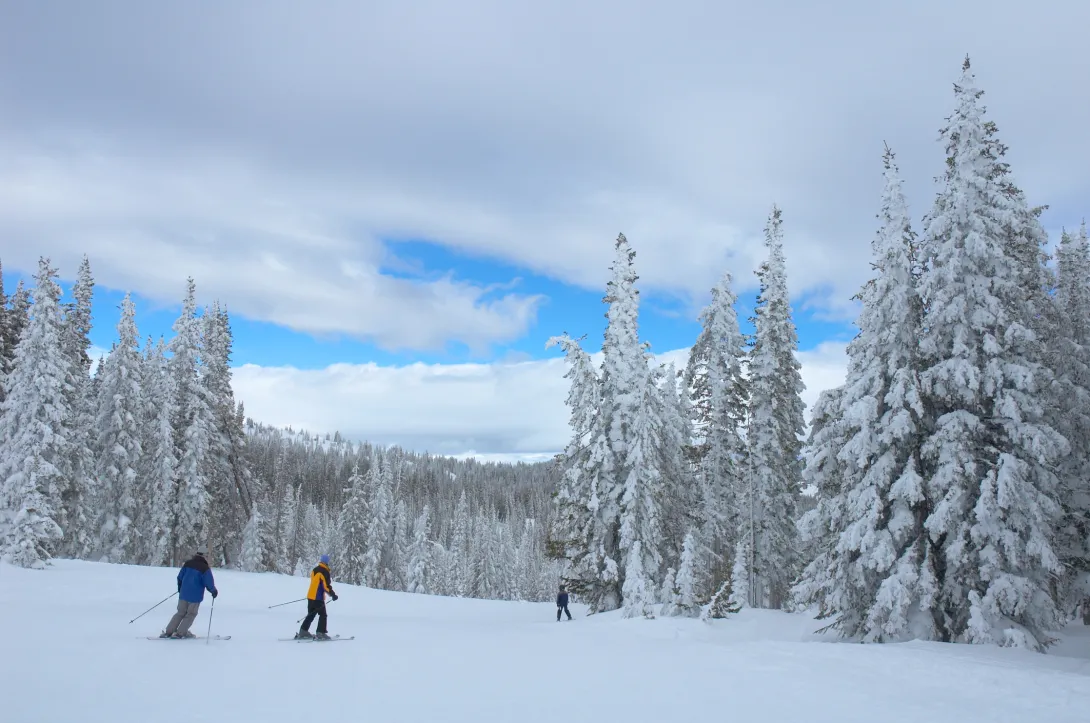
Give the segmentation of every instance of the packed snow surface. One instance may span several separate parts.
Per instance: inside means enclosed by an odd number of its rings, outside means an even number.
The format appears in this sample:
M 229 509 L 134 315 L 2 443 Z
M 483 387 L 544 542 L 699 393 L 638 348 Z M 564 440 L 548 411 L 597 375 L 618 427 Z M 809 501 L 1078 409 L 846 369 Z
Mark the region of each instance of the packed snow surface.
M 850 723 L 1077 722 L 1090 721 L 1090 629 L 1074 625 L 1050 655 L 990 647 L 940 644 L 860 645 L 821 641 L 812 634 L 821 625 L 806 616 L 754 610 L 710 625 L 691 619 L 625 620 L 618 613 L 586 617 L 581 606 L 573 605 L 574 622 L 556 623 L 554 605 L 457 599 L 386 592 L 335 584 L 341 599 L 330 605 L 330 633 L 357 636 L 355 641 L 331 643 L 278 642 L 292 635 L 305 611 L 304 602 L 269 610 L 267 606 L 305 596 L 304 578 L 215 570 L 219 591 L 211 633 L 234 636 L 230 641 L 144 639 L 160 632 L 175 609 L 174 597 L 132 625 L 128 621 L 175 590 L 174 570 L 58 560 L 49 570 L 33 571 L 0 564 L 0 618 L 4 624 L 0 660 L 0 719 L 7 723 L 197 723 L 261 723 L 313 721 L 579 723 L 608 721 L 662 723 L 721 720 Z M 192 631 L 205 636 L 213 601 L 208 596 Z

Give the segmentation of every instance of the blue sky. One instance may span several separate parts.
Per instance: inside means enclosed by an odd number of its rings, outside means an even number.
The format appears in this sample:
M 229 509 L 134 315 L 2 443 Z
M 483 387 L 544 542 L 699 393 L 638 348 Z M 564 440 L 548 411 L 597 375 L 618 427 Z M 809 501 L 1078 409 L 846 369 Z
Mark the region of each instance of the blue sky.
M 518 290 L 547 297 L 525 334 L 511 343 L 495 344 L 488 354 L 475 354 L 463 344 L 451 343 L 444 353 L 424 353 L 417 351 L 391 352 L 367 342 L 348 337 L 316 336 L 269 322 L 255 321 L 236 314 L 231 318 L 235 341 L 233 360 L 236 365 L 293 366 L 302 369 L 320 369 L 334 363 L 375 363 L 383 365 L 403 365 L 415 362 L 446 363 L 555 358 L 559 350 L 544 348 L 547 338 L 566 331 L 575 337 L 586 334 L 585 349 L 598 351 L 605 325 L 604 289 L 592 291 L 501 262 L 459 254 L 432 243 L 400 241 L 392 245 L 402 263 L 391 272 L 406 278 L 427 278 L 451 274 L 483 284 L 508 284 L 516 278 Z M 652 291 L 641 292 L 641 333 L 657 353 L 689 347 L 700 332 L 697 306 L 678 295 Z M 827 321 L 824 314 L 807 307 L 804 299 L 797 303 L 795 316 L 801 349 L 812 349 L 824 341 L 850 339 L 855 329 L 850 323 Z M 91 339 L 94 346 L 107 350 L 116 339 L 116 325 L 125 291 L 106 287 L 96 281 Z M 173 337 L 172 326 L 180 311 L 180 301 L 172 304 L 150 300 L 138 294 L 132 294 L 137 306 L 137 324 L 142 337 Z M 737 307 L 745 334 L 753 332 L 749 321 L 756 294 L 750 292 L 741 298 Z M 4 272 L 5 289 L 10 293 L 19 280 L 33 287 L 33 279 L 18 272 Z M 60 269 L 65 297 L 71 294 L 72 269 Z M 696 303 L 707 303 L 706 295 Z

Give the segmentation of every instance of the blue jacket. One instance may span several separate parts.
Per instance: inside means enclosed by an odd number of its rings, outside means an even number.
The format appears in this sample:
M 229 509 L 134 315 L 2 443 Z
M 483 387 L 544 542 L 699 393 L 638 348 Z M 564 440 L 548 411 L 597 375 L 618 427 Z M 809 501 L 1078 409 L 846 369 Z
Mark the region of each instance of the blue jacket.
M 177 577 L 179 598 L 187 602 L 196 603 L 203 602 L 206 588 L 215 597 L 218 593 L 211 570 L 206 560 L 200 556 L 195 556 L 182 565 Z
M 562 592 L 558 594 L 557 601 L 557 607 L 566 607 L 568 604 L 569 596 L 567 592 Z

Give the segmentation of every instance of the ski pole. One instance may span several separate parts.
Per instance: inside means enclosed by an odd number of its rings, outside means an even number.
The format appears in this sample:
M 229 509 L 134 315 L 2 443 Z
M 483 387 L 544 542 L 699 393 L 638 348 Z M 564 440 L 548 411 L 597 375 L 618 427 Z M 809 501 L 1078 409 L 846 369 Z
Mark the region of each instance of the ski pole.
M 139 615 L 134 619 L 129 621 L 129 625 L 130 624 L 168 600 L 178 594 L 177 591 L 166 598 Z
M 291 604 L 307 600 L 307 598 L 303 598 L 301 599 L 295 600 L 288 602 L 275 605 L 268 606 L 267 610 L 273 608 Z
M 214 609 L 215 597 L 213 597 L 211 606 L 210 611 L 208 630 L 206 636 L 206 645 L 210 644 L 211 639 L 210 634 L 212 622 L 212 617 L 214 613 Z

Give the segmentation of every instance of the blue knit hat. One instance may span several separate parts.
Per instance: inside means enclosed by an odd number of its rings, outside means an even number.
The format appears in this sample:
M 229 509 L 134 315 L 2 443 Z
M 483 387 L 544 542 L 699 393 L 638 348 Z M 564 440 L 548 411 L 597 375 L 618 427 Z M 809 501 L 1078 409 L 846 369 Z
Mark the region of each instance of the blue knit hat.
M 330 560 L 330 556 L 326 554 L 322 554 L 320 558 L 320 562 L 325 564 L 329 564 Z

